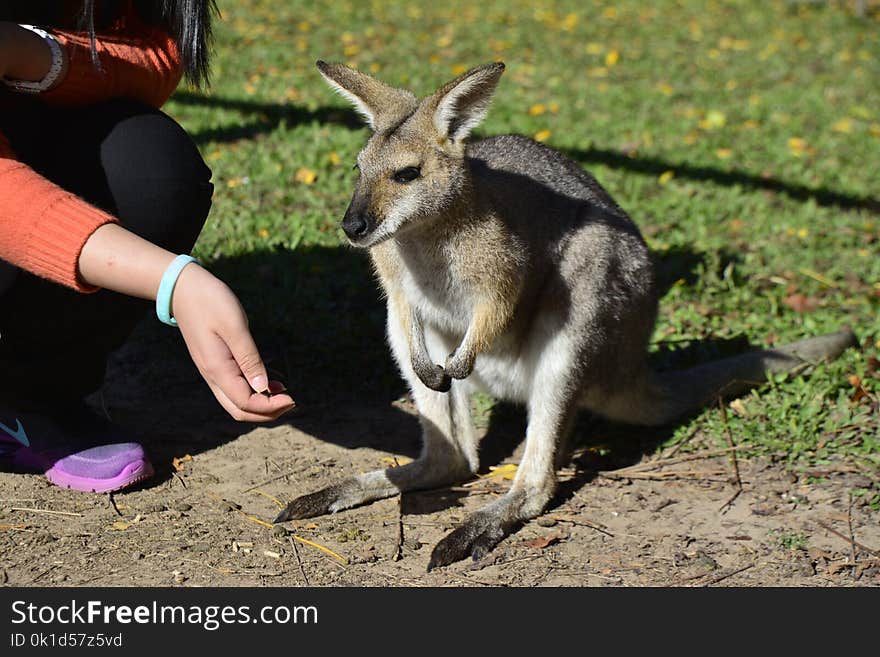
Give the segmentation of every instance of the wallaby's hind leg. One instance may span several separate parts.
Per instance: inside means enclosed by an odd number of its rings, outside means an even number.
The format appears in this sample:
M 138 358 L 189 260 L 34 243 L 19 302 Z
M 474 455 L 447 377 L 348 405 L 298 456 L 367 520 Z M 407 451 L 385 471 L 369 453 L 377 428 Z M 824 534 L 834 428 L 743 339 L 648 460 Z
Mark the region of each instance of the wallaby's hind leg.
M 549 342 L 531 388 L 532 392 L 528 404 L 528 423 L 524 453 L 511 489 L 507 494 L 468 517 L 454 530 L 439 542 L 432 553 L 428 570 L 453 563 L 470 556 L 477 561 L 490 551 L 521 522 L 538 516 L 553 496 L 556 486 L 556 462 L 557 450 L 566 443 L 567 435 L 571 430 L 578 405 L 579 391 L 578 368 L 572 368 L 571 347 L 562 335 Z
M 422 430 L 422 448 L 420 457 L 411 463 L 398 467 L 374 471 L 350 477 L 339 483 L 292 500 L 274 522 L 311 517 L 356 506 L 411 490 L 439 487 L 468 479 L 477 469 L 478 463 L 476 435 L 470 413 L 467 382 L 455 381 L 449 393 L 441 393 L 429 389 L 420 381 L 413 371 L 405 338 L 390 325 L 389 337 L 395 356 L 410 387 L 419 413 Z M 445 353 L 446 346 L 433 350 L 438 353 Z

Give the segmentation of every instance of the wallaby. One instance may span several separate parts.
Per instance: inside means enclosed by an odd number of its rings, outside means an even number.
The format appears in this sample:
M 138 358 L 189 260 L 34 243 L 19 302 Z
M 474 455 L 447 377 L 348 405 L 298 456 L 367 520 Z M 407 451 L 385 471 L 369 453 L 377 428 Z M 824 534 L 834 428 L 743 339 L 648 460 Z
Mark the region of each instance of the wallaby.
M 480 559 L 520 523 L 539 515 L 555 493 L 557 467 L 566 455 L 566 438 L 579 408 L 628 424 L 663 425 L 720 398 L 738 394 L 765 381 L 768 373 L 787 371 L 836 357 L 855 341 L 849 329 L 770 350 L 750 352 L 683 371 L 655 374 L 647 365 L 647 349 L 656 317 L 658 300 L 648 248 L 631 219 L 590 174 L 558 152 L 522 136 L 498 136 L 467 144 L 466 138 L 484 117 L 505 65 L 494 63 L 474 68 L 421 100 L 346 66 L 317 62 L 321 75 L 363 115 L 374 132 L 357 158 L 358 182 L 341 226 L 354 247 L 368 248 L 387 301 L 387 333 L 393 354 L 415 400 L 423 433 L 421 456 L 403 466 L 361 474 L 291 502 L 275 522 L 333 512 L 407 491 L 448 485 L 470 478 L 478 469 L 477 438 L 469 410 L 469 393 L 479 389 L 496 398 L 526 404 L 528 417 L 524 454 L 509 492 L 467 518 L 433 549 L 428 570 L 468 557 Z

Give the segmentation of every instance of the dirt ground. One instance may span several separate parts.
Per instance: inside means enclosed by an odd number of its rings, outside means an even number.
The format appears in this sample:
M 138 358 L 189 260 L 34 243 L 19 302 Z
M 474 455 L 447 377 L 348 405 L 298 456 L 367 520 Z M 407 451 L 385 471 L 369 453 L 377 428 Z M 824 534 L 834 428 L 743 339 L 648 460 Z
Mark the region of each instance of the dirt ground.
M 464 562 L 426 573 L 432 547 L 464 517 L 509 487 L 509 469 L 489 470 L 488 466 L 517 462 L 524 421 L 520 412 L 503 408 L 484 429 L 484 476 L 461 487 L 410 494 L 330 516 L 270 527 L 279 504 L 355 473 L 391 465 L 417 455 L 419 427 L 407 398 L 369 400 L 361 388 L 330 394 L 326 388 L 309 393 L 300 382 L 291 387 L 301 406 L 290 416 L 272 427 L 238 425 L 225 418 L 189 364 L 181 344 L 151 325 L 113 361 L 105 391 L 95 400 L 113 419 L 144 438 L 157 467 L 157 477 L 139 488 L 112 496 L 89 495 L 51 487 L 41 476 L 0 473 L 0 583 L 13 586 L 855 586 L 880 586 L 880 524 L 876 513 L 859 498 L 851 503 L 848 490 L 877 487 L 876 476 L 842 463 L 800 473 L 769 462 L 737 458 L 743 489 L 737 497 L 730 453 L 680 462 L 681 451 L 662 464 L 650 443 L 597 421 L 586 420 L 580 432 L 598 434 L 601 442 L 629 440 L 639 449 L 614 451 L 611 456 L 582 445 L 572 466 L 562 471 L 560 493 L 544 517 L 523 525 L 481 562 Z M 696 452 L 701 456 L 720 444 L 714 439 Z M 601 474 L 627 466 L 626 476 Z M 677 477 L 659 472 L 687 471 Z M 700 445 L 699 434 L 689 444 Z

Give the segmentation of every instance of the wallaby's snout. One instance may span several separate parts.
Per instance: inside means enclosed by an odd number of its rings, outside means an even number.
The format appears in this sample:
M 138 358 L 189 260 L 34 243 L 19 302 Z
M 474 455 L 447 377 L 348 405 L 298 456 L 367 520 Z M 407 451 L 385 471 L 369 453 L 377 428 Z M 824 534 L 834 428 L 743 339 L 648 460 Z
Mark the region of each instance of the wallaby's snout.
M 341 222 L 341 226 L 347 237 L 354 243 L 364 239 L 373 231 L 376 225 L 375 219 L 369 211 L 365 208 L 352 203 L 347 209 Z

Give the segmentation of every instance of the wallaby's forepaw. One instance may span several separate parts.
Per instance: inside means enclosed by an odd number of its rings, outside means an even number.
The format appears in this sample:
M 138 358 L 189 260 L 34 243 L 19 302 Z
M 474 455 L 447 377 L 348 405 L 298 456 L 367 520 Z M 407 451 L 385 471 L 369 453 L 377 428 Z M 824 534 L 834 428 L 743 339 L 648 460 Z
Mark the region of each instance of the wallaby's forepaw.
M 451 378 L 441 366 L 430 363 L 423 367 L 414 368 L 417 375 L 424 385 L 433 390 L 440 392 L 448 392 L 451 388 Z
M 309 518 L 326 514 L 355 506 L 363 501 L 363 490 L 354 479 L 349 479 L 339 483 L 325 488 L 316 492 L 298 497 L 289 503 L 278 515 L 273 521 L 273 523 Z
M 453 379 L 466 379 L 473 371 L 475 363 L 475 356 L 467 353 L 459 353 L 457 352 L 450 355 L 447 359 L 443 369 L 447 375 Z
M 503 524 L 501 519 L 497 515 L 483 511 L 475 513 L 464 520 L 462 524 L 441 540 L 433 550 L 427 569 L 429 572 L 437 567 L 446 566 L 471 556 L 474 561 L 478 561 L 488 554 L 494 547 L 510 533 L 512 526 Z

